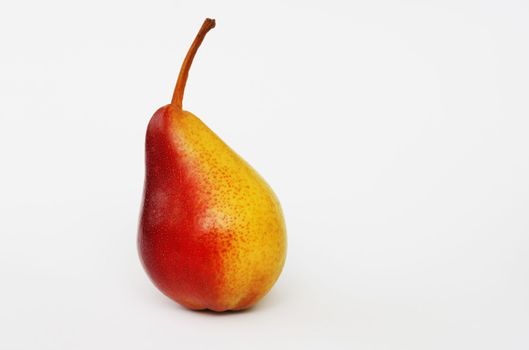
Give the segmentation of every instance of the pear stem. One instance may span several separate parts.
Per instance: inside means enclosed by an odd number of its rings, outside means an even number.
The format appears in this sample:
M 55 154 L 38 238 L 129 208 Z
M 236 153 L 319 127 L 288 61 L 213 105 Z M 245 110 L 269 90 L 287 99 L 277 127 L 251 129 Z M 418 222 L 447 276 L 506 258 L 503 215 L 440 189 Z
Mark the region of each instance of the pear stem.
M 215 27 L 215 19 L 206 18 L 201 27 L 189 49 L 185 58 L 182 64 L 175 88 L 171 103 L 171 105 L 177 109 L 182 110 L 182 103 L 185 87 L 187 80 L 189 71 L 193 60 L 196 53 L 208 31 Z

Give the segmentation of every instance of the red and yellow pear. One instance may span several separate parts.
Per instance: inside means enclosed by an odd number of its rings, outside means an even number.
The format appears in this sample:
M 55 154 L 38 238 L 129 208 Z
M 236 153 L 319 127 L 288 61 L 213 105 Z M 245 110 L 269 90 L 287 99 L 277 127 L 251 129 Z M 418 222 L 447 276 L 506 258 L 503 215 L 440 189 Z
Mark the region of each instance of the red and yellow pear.
M 215 20 L 206 19 L 184 59 L 171 103 L 160 108 L 152 117 L 148 125 L 146 136 L 146 172 L 138 238 L 139 254 L 143 265 L 153 283 L 169 298 L 190 309 L 207 309 L 218 311 L 246 309 L 258 302 L 272 287 L 279 276 L 284 264 L 286 253 L 286 236 L 284 219 L 280 205 L 272 190 L 258 173 L 228 146 L 196 116 L 182 108 L 182 101 L 189 70 L 194 57 L 207 32 L 215 26 Z

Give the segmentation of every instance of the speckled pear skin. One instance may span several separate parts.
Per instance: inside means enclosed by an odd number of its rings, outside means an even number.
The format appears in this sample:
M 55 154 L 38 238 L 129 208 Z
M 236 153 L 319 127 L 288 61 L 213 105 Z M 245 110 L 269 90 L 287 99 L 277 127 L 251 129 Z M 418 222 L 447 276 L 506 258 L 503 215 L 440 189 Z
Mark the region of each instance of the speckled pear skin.
M 143 204 L 138 239 L 139 252 L 144 267 L 154 284 L 168 297 L 190 309 L 208 309 L 216 311 L 247 309 L 258 302 L 272 287 L 279 276 L 285 262 L 286 250 L 286 235 L 284 218 L 278 200 L 271 189 L 257 172 L 228 146 L 198 118 L 189 112 L 167 105 L 157 111 L 149 122 L 146 138 L 146 173 Z

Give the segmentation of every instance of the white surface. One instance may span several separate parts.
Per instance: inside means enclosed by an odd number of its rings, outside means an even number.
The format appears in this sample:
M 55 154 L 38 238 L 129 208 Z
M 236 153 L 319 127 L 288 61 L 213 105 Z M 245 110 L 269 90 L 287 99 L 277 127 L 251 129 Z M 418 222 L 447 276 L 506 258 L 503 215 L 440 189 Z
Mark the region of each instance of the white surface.
M 4 1 L 0 6 L 0 279 L 0 349 L 326 349 L 528 349 L 529 341 L 529 1 L 435 1 L 293 2 L 269 1 L 258 4 L 226 2 L 165 1 L 149 2 L 76 1 Z M 198 115 L 266 178 L 282 201 L 288 225 L 289 247 L 286 268 L 271 294 L 250 312 L 221 315 L 186 311 L 165 298 L 150 284 L 139 263 L 135 243 L 143 176 L 143 145 L 146 123 L 157 108 L 169 102 L 181 61 L 205 16 L 216 18 L 218 26 L 207 37 L 191 71 L 184 107 Z

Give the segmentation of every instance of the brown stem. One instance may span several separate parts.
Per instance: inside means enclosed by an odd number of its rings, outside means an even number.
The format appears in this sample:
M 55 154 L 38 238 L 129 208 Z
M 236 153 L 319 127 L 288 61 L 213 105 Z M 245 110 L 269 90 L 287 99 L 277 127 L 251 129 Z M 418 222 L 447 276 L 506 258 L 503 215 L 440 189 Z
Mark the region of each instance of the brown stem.
M 215 20 L 213 19 L 207 18 L 202 25 L 193 42 L 190 47 L 186 56 L 182 64 L 175 88 L 171 103 L 171 105 L 180 110 L 182 109 L 182 103 L 185 87 L 187 81 L 189 70 L 195 55 L 203 40 L 208 31 L 215 27 Z

